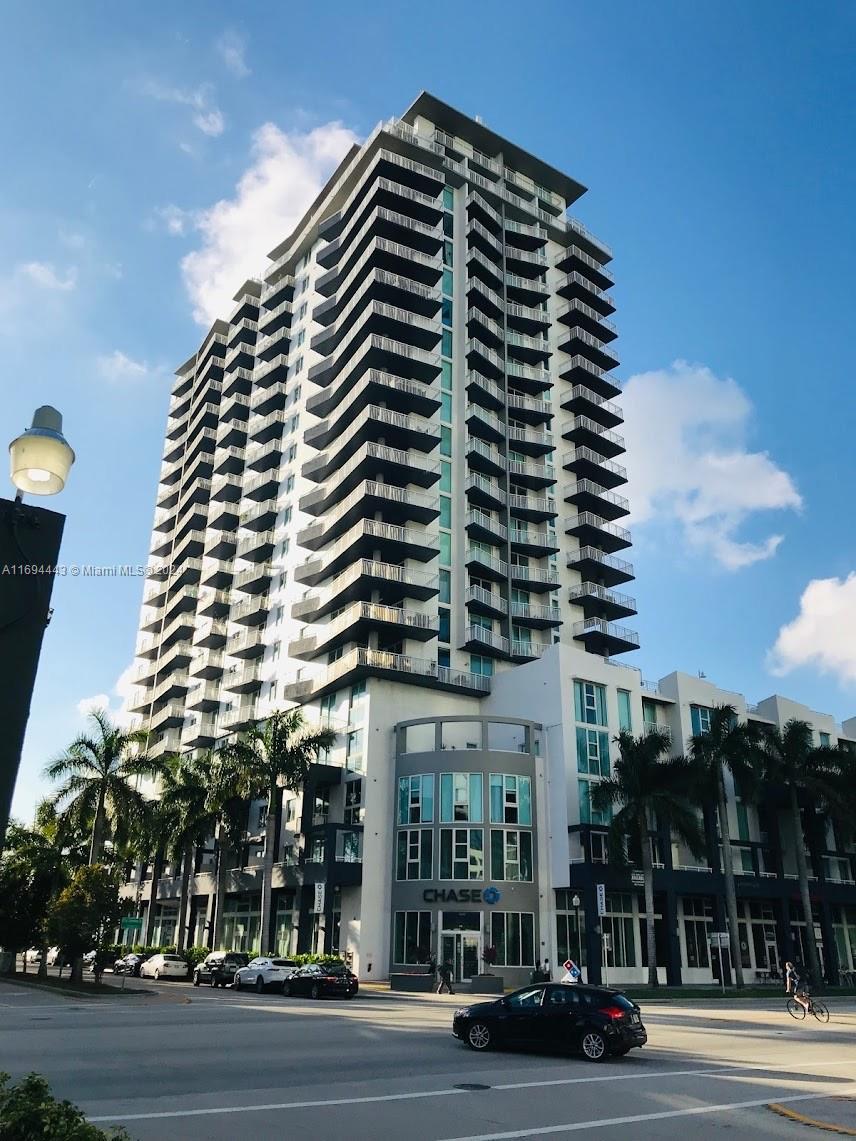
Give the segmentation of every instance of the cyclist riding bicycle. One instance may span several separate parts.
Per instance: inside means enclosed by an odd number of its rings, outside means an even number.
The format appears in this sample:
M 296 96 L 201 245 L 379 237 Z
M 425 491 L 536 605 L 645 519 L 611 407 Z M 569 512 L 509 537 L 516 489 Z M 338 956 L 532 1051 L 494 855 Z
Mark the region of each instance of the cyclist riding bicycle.
M 785 972 L 786 994 L 791 994 L 795 1000 L 803 1007 L 807 1014 L 811 1012 L 811 1001 L 805 992 L 805 987 L 796 968 L 792 962 L 788 961 L 785 964 Z

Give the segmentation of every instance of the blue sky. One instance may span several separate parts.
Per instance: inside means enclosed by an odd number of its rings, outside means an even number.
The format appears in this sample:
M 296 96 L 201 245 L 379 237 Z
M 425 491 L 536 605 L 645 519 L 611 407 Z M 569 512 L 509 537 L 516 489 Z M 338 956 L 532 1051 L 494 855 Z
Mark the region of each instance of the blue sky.
M 400 113 L 423 86 L 566 170 L 590 188 L 573 212 L 615 248 L 616 295 L 631 457 L 640 664 L 646 677 L 696 669 L 755 700 L 778 690 L 841 718 L 856 714 L 856 542 L 853 525 L 853 284 L 856 172 L 853 133 L 855 8 L 848 4 L 786 5 L 767 3 L 543 3 L 528 11 L 508 3 L 434 3 L 426 10 L 391 3 L 70 5 L 49 1 L 6 11 L 0 140 L 5 160 L 0 185 L 0 323 L 2 423 L 8 439 L 24 427 L 40 402 L 59 406 L 78 459 L 67 491 L 50 505 L 68 514 L 63 561 L 104 565 L 145 562 L 172 368 L 192 353 L 202 328 L 193 315 L 216 311 L 226 284 L 261 262 L 351 136 L 364 137 L 378 120 Z M 81 727 L 80 700 L 113 692 L 133 653 L 142 580 L 59 579 L 34 700 L 15 810 L 26 816 L 38 792 L 40 768 Z

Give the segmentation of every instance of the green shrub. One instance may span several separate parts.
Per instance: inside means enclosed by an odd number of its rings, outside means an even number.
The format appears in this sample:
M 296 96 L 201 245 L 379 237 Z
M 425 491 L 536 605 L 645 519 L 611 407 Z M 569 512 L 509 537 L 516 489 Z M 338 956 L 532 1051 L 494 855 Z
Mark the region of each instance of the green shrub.
M 9 1085 L 10 1075 L 0 1072 L 0 1136 L 5 1141 L 104 1141 L 131 1141 L 130 1136 L 124 1129 L 104 1131 L 87 1122 L 83 1113 L 70 1102 L 57 1100 L 51 1094 L 48 1082 L 38 1074 L 32 1073 L 14 1085 Z
M 209 952 L 209 948 L 205 946 L 194 946 L 183 952 L 183 956 L 192 970 L 208 956 Z
M 342 964 L 344 960 L 338 955 L 314 954 L 304 953 L 291 956 L 300 966 L 317 963 L 323 965 L 329 965 L 333 964 L 338 965 Z

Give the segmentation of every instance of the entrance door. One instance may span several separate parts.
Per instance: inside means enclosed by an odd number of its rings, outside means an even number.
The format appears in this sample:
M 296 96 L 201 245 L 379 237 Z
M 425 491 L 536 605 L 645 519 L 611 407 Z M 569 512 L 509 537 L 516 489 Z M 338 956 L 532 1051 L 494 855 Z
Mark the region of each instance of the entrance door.
M 449 962 L 452 966 L 454 982 L 462 982 L 478 975 L 481 951 L 481 937 L 479 933 L 461 932 L 443 932 L 441 938 L 441 962 Z

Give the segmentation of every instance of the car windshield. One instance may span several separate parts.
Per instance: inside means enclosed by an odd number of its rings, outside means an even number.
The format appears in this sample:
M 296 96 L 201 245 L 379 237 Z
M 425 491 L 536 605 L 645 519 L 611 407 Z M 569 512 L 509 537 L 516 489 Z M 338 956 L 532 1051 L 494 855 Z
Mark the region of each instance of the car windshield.
M 268 964 L 268 960 L 264 958 L 255 958 L 250 962 L 249 966 L 263 966 Z

